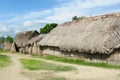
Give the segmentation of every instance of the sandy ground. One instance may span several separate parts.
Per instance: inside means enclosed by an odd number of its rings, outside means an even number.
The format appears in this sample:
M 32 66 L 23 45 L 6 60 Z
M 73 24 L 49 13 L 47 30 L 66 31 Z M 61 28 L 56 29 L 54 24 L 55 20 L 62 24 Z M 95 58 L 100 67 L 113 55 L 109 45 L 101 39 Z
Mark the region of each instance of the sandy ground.
M 0 80 L 36 80 L 41 78 L 52 77 L 64 77 L 68 80 L 120 80 L 120 70 L 114 69 L 107 69 L 94 67 L 86 66 L 77 65 L 73 64 L 69 64 L 60 62 L 45 60 L 41 59 L 33 58 L 32 57 L 28 55 L 24 55 L 16 53 L 17 54 L 13 53 L 15 54 L 6 53 L 8 54 L 4 53 L 2 54 L 6 55 L 10 56 L 10 57 L 13 62 L 13 64 L 5 68 L 0 69 Z M 31 71 L 24 69 L 23 68 L 19 60 L 20 59 L 22 58 L 33 59 L 41 60 L 51 63 L 62 65 L 72 66 L 76 68 L 77 70 L 65 72 L 61 72 L 47 71 L 42 70 L 38 71 L 40 70 L 36 71 Z
M 20 74 L 22 67 L 21 63 L 19 62 L 20 56 L 20 55 L 6 54 L 4 54 L 10 56 L 13 63 L 14 64 L 12 64 L 9 66 L 5 68 L 1 69 L 0 70 L 0 80 L 33 80 L 27 77 L 25 77 L 25 76 Z

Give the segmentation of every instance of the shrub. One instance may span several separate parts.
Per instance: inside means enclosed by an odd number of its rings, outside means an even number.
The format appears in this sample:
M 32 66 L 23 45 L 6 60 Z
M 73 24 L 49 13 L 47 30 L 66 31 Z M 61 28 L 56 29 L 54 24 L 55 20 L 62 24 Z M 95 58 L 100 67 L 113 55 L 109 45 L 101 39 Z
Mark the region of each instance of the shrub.
M 40 28 L 40 33 L 43 34 L 47 34 L 48 33 L 58 25 L 57 23 L 50 23 L 52 24 L 47 24 L 42 28 Z

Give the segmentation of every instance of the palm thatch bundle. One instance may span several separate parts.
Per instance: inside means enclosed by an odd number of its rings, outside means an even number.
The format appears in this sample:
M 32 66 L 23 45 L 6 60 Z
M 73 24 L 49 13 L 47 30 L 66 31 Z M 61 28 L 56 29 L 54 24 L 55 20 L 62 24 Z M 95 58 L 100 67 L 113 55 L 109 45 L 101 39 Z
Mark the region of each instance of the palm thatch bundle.
M 39 42 L 40 45 L 43 46 L 47 46 L 56 47 L 63 51 L 75 51 L 82 52 L 93 53 L 108 54 L 112 53 L 115 49 L 120 48 L 120 13 L 111 13 L 113 14 L 99 15 L 101 16 L 88 17 L 72 21 L 72 22 L 65 23 L 58 26 L 54 29 Z

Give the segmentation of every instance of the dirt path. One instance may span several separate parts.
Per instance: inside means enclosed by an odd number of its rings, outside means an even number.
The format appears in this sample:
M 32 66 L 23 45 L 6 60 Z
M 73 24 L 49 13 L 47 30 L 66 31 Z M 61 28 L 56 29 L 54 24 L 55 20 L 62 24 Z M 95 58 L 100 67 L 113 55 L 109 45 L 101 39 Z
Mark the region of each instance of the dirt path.
M 13 64 L 5 68 L 1 69 L 0 70 L 0 80 L 33 80 L 31 79 L 27 77 L 26 77 L 20 73 L 22 69 L 22 66 L 20 62 L 19 61 L 19 60 L 22 56 L 15 54 L 3 54 L 6 55 L 10 56 L 11 60 L 12 60 Z
M 39 79 L 40 75 L 43 76 L 47 74 L 49 72 L 41 71 L 43 72 L 39 71 L 27 71 L 23 73 L 27 73 L 25 75 L 21 74 L 20 74 L 22 70 L 22 66 L 20 62 L 19 61 L 20 58 L 34 59 L 41 60 L 51 63 L 62 65 L 72 66 L 78 69 L 74 71 L 64 72 L 52 72 L 52 74 L 50 72 L 50 76 L 54 76 L 53 75 L 56 76 L 65 77 L 69 80 L 120 80 L 120 70 L 110 69 L 98 68 L 96 67 L 84 66 L 72 64 L 69 64 L 60 62 L 45 60 L 41 59 L 33 58 L 28 55 L 12 54 L 4 54 L 10 56 L 12 61 L 14 62 L 12 63 L 15 63 L 10 66 L 3 69 L 0 69 L 0 80 L 34 80 L 38 77 Z

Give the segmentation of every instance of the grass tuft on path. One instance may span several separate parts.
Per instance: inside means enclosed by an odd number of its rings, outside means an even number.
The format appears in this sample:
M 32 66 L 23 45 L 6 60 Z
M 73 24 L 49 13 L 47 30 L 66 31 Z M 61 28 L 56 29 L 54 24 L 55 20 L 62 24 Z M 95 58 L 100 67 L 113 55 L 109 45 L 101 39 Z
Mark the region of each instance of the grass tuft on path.
M 23 67 L 29 70 L 47 70 L 60 71 L 66 71 L 75 70 L 75 68 L 70 66 L 56 65 L 57 64 L 48 63 L 43 61 L 31 59 L 21 59 L 21 63 L 25 66 Z
M 78 59 L 64 58 L 54 56 L 48 55 L 49 56 L 44 56 L 42 57 L 43 59 L 56 61 L 68 63 L 76 64 L 81 65 L 92 66 L 96 67 L 109 68 L 116 69 L 120 69 L 120 66 L 114 65 L 110 65 L 106 63 L 97 63 L 91 62 L 87 62 L 82 59 Z
M 10 65 L 11 61 L 9 57 L 5 55 L 1 55 L 0 53 L 0 67 L 5 67 L 9 65 Z

